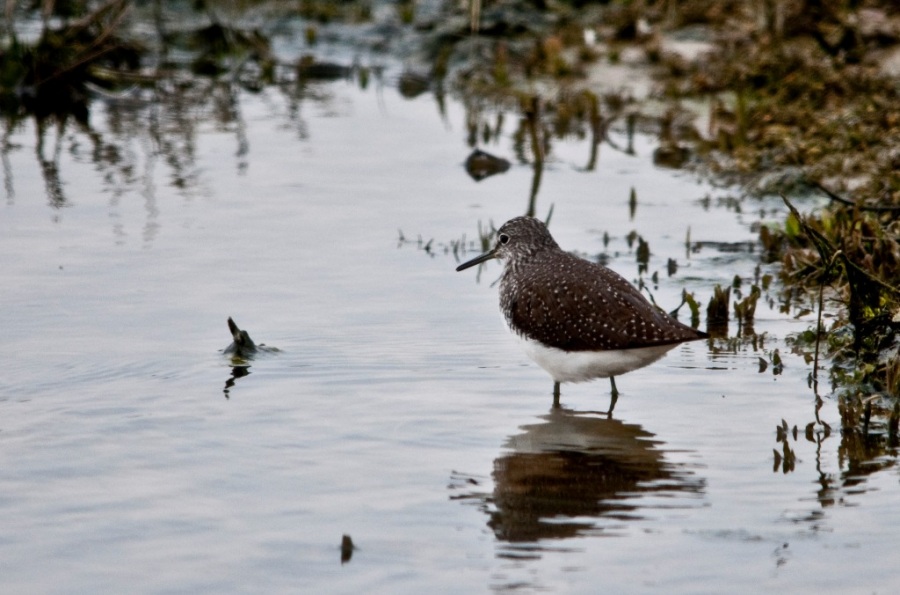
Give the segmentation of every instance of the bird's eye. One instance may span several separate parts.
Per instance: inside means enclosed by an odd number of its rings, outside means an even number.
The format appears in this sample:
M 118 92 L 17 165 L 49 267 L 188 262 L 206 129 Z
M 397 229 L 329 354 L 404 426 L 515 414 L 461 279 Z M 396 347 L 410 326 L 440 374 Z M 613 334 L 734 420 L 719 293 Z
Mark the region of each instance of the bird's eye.
M 509 241 L 509 236 L 505 234 L 500 234 L 499 238 L 499 242 L 502 244 L 507 244 Z

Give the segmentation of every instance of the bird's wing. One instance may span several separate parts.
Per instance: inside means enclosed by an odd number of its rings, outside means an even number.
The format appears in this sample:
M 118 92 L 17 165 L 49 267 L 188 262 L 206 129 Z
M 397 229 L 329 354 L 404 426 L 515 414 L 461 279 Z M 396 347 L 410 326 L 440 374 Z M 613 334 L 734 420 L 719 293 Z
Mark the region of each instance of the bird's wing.
M 519 287 L 508 304 L 510 325 L 521 334 L 546 345 L 569 351 L 626 349 L 674 343 L 699 338 L 697 332 L 675 320 L 648 302 L 633 285 L 613 271 L 574 257 L 563 269 L 547 273 L 546 277 Z

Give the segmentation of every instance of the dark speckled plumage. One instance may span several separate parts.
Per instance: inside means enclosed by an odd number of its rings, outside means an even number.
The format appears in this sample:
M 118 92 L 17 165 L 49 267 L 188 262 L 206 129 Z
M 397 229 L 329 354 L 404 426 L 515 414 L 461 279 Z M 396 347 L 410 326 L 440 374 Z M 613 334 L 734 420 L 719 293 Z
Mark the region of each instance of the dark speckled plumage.
M 519 334 L 548 346 L 570 351 L 618 350 L 669 344 L 699 339 L 705 335 L 681 323 L 649 303 L 632 284 L 610 269 L 577 257 L 560 249 L 543 223 L 531 217 L 518 217 L 504 224 L 497 234 L 501 238 L 496 256 L 507 261 L 500 285 L 500 305 L 509 326 Z

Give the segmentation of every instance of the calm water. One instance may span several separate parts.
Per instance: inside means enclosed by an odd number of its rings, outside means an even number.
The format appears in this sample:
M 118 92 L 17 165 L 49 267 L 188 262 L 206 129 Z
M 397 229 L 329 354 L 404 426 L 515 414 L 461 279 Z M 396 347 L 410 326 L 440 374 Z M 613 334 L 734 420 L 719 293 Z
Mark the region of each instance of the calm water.
M 760 301 L 754 330 L 762 339 L 684 345 L 653 366 L 622 377 L 615 420 L 591 413 L 608 405 L 608 383 L 563 386 L 563 410 L 551 411 L 551 380 L 525 357 L 500 323 L 496 292 L 498 264 L 457 274 L 449 244 L 526 211 L 533 170 L 513 157 L 514 114 L 507 114 L 507 129 L 484 149 L 514 161 L 508 173 L 476 183 L 466 175 L 466 113 L 449 98 L 442 116 L 432 95 L 404 100 L 392 87 L 342 82 L 313 86 L 300 101 L 270 89 L 257 94 L 234 92 L 200 107 L 187 101 L 181 111 L 146 103 L 94 103 L 89 131 L 74 124 L 39 134 L 32 122 L 21 123 L 7 136 L 0 227 L 0 320 L 5 370 L 0 383 L 0 590 L 10 593 L 141 592 L 680 592 L 889 592 L 896 588 L 900 489 L 895 455 L 859 460 L 842 441 L 836 404 L 827 398 L 820 414 L 834 432 L 803 437 L 816 412 L 807 363 L 784 346 L 785 337 L 812 324 Z M 686 287 L 706 306 L 715 284 L 753 278 L 758 256 L 737 245 L 755 240 L 754 222 L 776 220 L 777 200 L 728 204 L 728 192 L 652 166 L 653 139 L 638 137 L 632 157 L 603 144 L 596 171 L 584 171 L 590 150 L 586 140 L 555 140 L 537 201 L 539 217 L 554 206 L 551 230 L 564 249 L 609 257 L 609 265 L 634 280 L 639 268 L 626 237 L 632 229 L 649 241 L 656 302 L 673 309 Z M 227 316 L 280 352 L 253 360 L 249 375 L 236 378 L 225 355 Z M 784 420 L 800 434 L 787 440 L 797 459 L 793 471 L 773 470 L 777 427 Z M 340 543 L 347 533 L 358 547 L 342 565 Z M 775 375 L 770 355 L 777 347 L 785 363 Z M 627 201 L 632 187 L 639 199 L 632 219 Z M 675 276 L 665 274 L 669 257 L 680 265 Z M 687 232 L 700 249 L 686 254 Z

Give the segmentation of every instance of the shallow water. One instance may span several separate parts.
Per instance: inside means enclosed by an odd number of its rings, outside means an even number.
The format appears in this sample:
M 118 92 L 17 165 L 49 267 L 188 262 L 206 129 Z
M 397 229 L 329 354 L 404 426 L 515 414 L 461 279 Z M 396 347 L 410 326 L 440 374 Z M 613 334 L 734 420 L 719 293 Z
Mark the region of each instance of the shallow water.
M 466 113 L 448 97 L 443 116 L 431 94 L 405 100 L 389 85 L 368 88 L 341 81 L 312 87 L 300 102 L 271 89 L 225 97 L 217 110 L 184 106 L 182 113 L 150 103 L 94 103 L 89 131 L 73 125 L 39 135 L 32 122 L 19 123 L 6 144 L 0 246 L 5 373 L 0 378 L 0 586 L 6 592 L 591 592 L 889 592 L 900 576 L 890 561 L 900 546 L 896 454 L 859 460 L 843 444 L 836 404 L 827 398 L 819 415 L 834 431 L 803 436 L 816 414 L 808 364 L 785 347 L 784 338 L 812 324 L 760 301 L 754 330 L 762 341 L 685 344 L 655 365 L 617 379 L 622 394 L 612 421 L 596 413 L 608 404 L 607 382 L 563 386 L 562 410 L 551 410 L 551 380 L 522 354 L 500 321 L 495 286 L 499 265 L 457 274 L 451 243 L 526 210 L 533 170 L 514 159 L 509 129 L 484 149 L 514 161 L 509 172 L 475 183 L 466 174 Z M 673 309 L 685 287 L 706 305 L 715 284 L 753 278 L 759 256 L 739 246 L 755 240 L 754 222 L 776 219 L 777 200 L 725 204 L 732 193 L 652 165 L 653 138 L 637 137 L 634 157 L 603 145 L 596 171 L 585 171 L 587 140 L 556 140 L 543 177 L 536 211 L 543 218 L 553 204 L 551 231 L 564 248 L 588 255 L 606 254 L 611 267 L 636 280 L 639 266 L 625 236 L 634 229 L 651 245 L 650 273 L 661 272 L 652 290 L 657 303 Z M 237 378 L 226 355 L 228 315 L 258 341 L 281 349 L 257 359 Z M 800 432 L 787 440 L 797 459 L 793 471 L 775 465 L 776 428 L 784 420 Z M 357 546 L 342 564 L 340 543 L 346 533 Z M 770 353 L 777 347 L 785 363 L 775 375 Z M 632 186 L 639 199 L 632 219 L 628 200 Z M 664 272 L 669 257 L 680 266 L 671 278 Z M 687 231 L 699 250 L 685 250 Z

